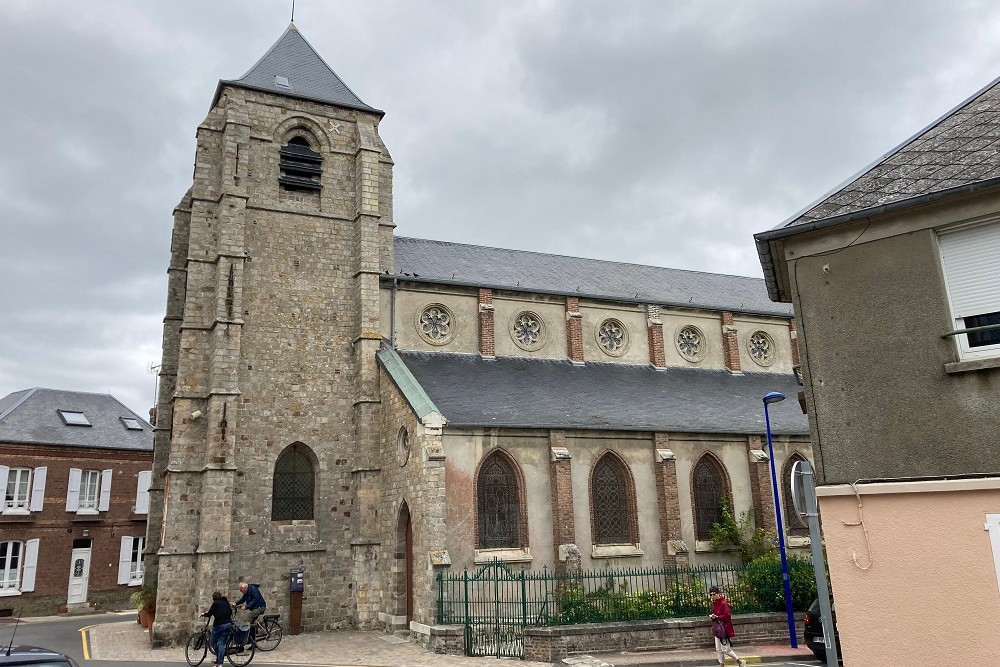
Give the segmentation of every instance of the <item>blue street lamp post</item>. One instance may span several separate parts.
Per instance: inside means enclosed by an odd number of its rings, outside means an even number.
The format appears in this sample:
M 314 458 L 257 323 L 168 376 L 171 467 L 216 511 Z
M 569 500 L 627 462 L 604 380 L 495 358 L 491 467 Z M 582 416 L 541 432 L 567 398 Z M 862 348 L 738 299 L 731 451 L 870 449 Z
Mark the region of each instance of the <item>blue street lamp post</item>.
M 776 472 L 768 408 L 770 404 L 779 402 L 785 399 L 784 395 L 778 392 L 770 392 L 763 397 L 767 440 L 776 520 L 776 525 L 779 545 L 786 610 L 789 630 L 790 645 L 793 649 L 798 647 L 796 634 L 795 623 L 784 534 L 779 498 L 779 490 Z

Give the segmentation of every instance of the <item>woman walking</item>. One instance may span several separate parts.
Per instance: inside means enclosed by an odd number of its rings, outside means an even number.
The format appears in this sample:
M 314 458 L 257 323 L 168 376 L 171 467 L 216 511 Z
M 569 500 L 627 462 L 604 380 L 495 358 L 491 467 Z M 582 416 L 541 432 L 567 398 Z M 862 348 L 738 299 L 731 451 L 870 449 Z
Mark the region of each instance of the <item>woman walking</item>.
M 732 650 L 731 639 L 735 636 L 730 605 L 717 586 L 712 586 L 709 590 L 709 594 L 712 601 L 712 612 L 709 616 L 712 622 L 715 647 L 719 664 L 724 665 L 726 656 L 732 657 L 740 667 L 746 667 L 746 663 Z
M 215 666 L 221 667 L 225 658 L 227 640 L 232 626 L 232 609 L 227 598 L 219 591 L 215 591 L 212 595 L 213 602 L 208 612 L 204 613 L 201 617 L 214 617 L 213 625 L 212 642 L 215 652 Z

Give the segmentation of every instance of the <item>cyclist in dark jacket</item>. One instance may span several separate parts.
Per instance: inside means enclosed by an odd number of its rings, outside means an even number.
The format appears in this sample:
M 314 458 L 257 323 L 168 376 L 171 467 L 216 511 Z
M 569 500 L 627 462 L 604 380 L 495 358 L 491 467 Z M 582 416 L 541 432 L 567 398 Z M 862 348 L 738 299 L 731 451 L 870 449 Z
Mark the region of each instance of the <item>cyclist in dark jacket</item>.
M 237 608 L 245 604 L 248 614 L 248 622 L 252 624 L 260 616 L 266 611 L 266 603 L 259 589 L 259 584 L 249 584 L 245 582 L 240 582 L 239 589 L 242 595 L 235 604 Z
M 214 617 L 212 637 L 212 644 L 215 649 L 215 665 L 222 667 L 226 651 L 226 642 L 231 629 L 232 621 L 232 609 L 227 598 L 219 591 L 215 591 L 212 595 L 213 601 L 209 611 L 203 614 L 202 617 Z

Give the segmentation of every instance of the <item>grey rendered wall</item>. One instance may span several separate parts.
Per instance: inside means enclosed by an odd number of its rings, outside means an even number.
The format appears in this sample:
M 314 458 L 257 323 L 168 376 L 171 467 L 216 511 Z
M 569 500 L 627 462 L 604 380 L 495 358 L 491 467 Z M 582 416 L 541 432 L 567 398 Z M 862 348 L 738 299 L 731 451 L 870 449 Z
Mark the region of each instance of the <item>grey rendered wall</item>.
M 799 319 L 813 443 L 820 472 L 818 482 L 828 484 L 852 482 L 860 478 L 907 477 L 993 471 L 1000 469 L 996 454 L 996 434 L 1000 428 L 1000 370 L 947 374 L 944 364 L 958 360 L 953 342 L 940 336 L 951 329 L 950 314 L 933 230 L 924 229 L 854 245 L 823 255 L 801 257 L 788 263 L 795 309 Z M 796 250 L 790 243 L 787 257 Z

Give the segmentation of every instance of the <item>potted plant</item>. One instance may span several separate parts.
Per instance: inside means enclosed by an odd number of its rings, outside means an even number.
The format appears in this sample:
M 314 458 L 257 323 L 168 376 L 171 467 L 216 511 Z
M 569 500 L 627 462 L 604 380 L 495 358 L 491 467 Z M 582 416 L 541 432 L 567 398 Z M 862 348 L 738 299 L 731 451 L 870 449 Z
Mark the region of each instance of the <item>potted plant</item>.
M 155 617 L 157 585 L 155 579 L 143 583 L 140 587 L 131 594 L 130 599 L 133 605 L 137 608 L 139 615 L 139 621 L 143 628 L 149 628 Z

